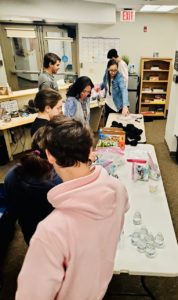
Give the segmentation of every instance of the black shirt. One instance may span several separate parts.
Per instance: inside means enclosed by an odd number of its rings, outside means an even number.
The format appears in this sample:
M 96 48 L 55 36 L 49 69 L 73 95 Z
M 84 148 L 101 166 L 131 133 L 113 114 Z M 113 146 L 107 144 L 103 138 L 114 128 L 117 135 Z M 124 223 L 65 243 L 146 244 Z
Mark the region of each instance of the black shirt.
M 31 135 L 32 137 L 34 133 L 41 127 L 45 126 L 48 122 L 48 120 L 46 119 L 39 118 L 37 117 L 32 125 L 31 130 Z
M 20 165 L 15 165 L 8 173 L 5 178 L 4 184 L 6 200 L 8 205 L 8 209 L 11 222 L 15 224 L 17 219 L 21 227 L 24 238 L 27 244 L 29 244 L 29 242 L 36 229 L 37 224 L 52 212 L 53 208 L 54 209 L 47 199 L 47 195 L 48 191 L 54 187 L 62 182 L 62 181 L 54 171 L 49 174 L 45 174 L 44 178 L 36 178 L 25 174 Z

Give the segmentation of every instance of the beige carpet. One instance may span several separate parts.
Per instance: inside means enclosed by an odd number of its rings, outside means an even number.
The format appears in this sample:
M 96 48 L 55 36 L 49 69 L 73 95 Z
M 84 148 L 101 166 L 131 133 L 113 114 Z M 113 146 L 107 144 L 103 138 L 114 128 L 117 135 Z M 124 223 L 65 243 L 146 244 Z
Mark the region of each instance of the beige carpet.
M 164 136 L 166 120 L 159 120 L 145 123 L 147 143 L 154 144 L 157 155 L 161 172 L 168 201 L 177 238 L 178 236 L 178 165 L 170 156 L 166 145 L 164 141 Z M 9 248 L 3 270 L 4 285 L 2 290 L 0 293 L 0 300 L 14 300 L 14 295 L 16 287 L 16 278 L 21 266 L 26 249 L 21 233 L 17 226 L 16 234 Z M 178 278 L 147 277 L 146 282 L 157 300 L 178 300 Z M 118 276 L 114 276 L 109 287 L 108 293 L 119 292 L 117 291 L 123 292 L 124 291 L 131 292 L 135 291 L 139 292 L 143 292 L 140 283 L 139 277 L 135 276 L 130 276 L 126 274 L 122 274 Z M 141 299 L 146 300 L 146 297 L 134 297 L 112 296 L 106 295 L 104 299 L 107 300 L 120 300 Z M 0 167 L 0 180 L 3 178 L 9 166 Z M 83 300 L 82 298 L 77 300 Z

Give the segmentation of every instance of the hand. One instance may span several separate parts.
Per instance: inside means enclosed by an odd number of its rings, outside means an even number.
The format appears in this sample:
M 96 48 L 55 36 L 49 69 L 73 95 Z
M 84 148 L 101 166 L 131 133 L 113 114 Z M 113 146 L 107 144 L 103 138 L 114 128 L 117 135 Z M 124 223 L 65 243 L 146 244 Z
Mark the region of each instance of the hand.
M 129 112 L 128 107 L 126 106 L 124 106 L 122 110 L 122 115 L 127 116 L 128 116 Z
M 97 156 L 95 151 L 92 151 L 89 156 L 89 159 L 92 161 L 90 162 L 95 162 L 97 160 Z
M 94 90 L 98 93 L 101 89 L 99 85 L 95 85 L 94 88 Z

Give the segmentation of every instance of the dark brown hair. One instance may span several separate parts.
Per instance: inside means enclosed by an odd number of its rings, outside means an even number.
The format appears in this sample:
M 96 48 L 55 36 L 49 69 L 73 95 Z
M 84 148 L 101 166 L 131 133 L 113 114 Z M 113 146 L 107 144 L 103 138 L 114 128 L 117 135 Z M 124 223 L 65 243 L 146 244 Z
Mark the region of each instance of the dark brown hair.
M 63 116 L 57 116 L 47 123 L 46 129 L 44 133 L 44 146 L 56 159 L 57 164 L 62 167 L 68 167 L 73 166 L 79 163 L 79 162 L 86 163 L 89 161 L 89 157 L 90 149 L 93 145 L 93 137 L 91 132 L 89 128 L 84 125 L 80 121 Z
M 108 70 L 110 66 L 115 65 L 116 65 L 118 69 L 118 63 L 114 60 L 116 59 L 110 59 L 108 62 L 107 66 L 107 70 Z M 109 71 L 108 72 L 108 79 L 109 91 L 109 95 L 111 95 L 111 77 Z M 116 72 L 115 77 L 117 74 Z
M 118 56 L 118 54 L 116 49 L 110 49 L 107 54 L 107 58 L 110 59 L 114 58 L 112 57 L 117 58 Z
M 58 55 L 57 55 L 54 53 L 46 53 L 44 56 L 43 66 L 44 68 L 48 68 L 50 63 L 53 65 L 57 62 L 57 59 L 60 63 L 61 59 Z
M 80 95 L 82 91 L 87 87 L 85 86 L 90 86 L 91 88 L 91 90 L 94 86 L 94 85 L 90 78 L 86 76 L 82 76 L 78 78 L 73 85 L 70 86 L 69 91 L 68 89 L 66 96 L 67 94 L 67 97 L 71 96 L 72 97 L 80 98 Z
M 51 164 L 48 161 L 46 155 L 44 150 L 43 152 L 42 145 L 43 136 L 45 129 L 45 127 L 40 127 L 35 133 L 33 137 L 32 146 L 32 152 L 29 153 L 20 158 L 20 164 L 19 169 L 21 173 L 27 176 L 35 178 L 40 178 L 42 179 L 47 178 L 45 179 L 50 178 L 52 169 L 53 169 Z
M 48 88 L 50 89 L 43 89 L 38 92 L 35 97 L 34 102 L 35 107 L 41 112 L 44 112 L 45 108 L 47 105 L 51 107 L 52 108 L 57 105 L 58 101 L 62 99 L 61 95 L 56 91 L 52 89 Z

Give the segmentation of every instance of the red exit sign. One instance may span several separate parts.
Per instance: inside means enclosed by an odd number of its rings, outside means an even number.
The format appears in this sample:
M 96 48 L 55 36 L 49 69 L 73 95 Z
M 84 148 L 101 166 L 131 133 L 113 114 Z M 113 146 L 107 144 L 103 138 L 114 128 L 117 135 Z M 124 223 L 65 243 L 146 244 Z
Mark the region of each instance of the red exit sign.
M 135 10 L 124 10 L 120 12 L 120 21 L 125 22 L 134 22 L 135 20 Z

